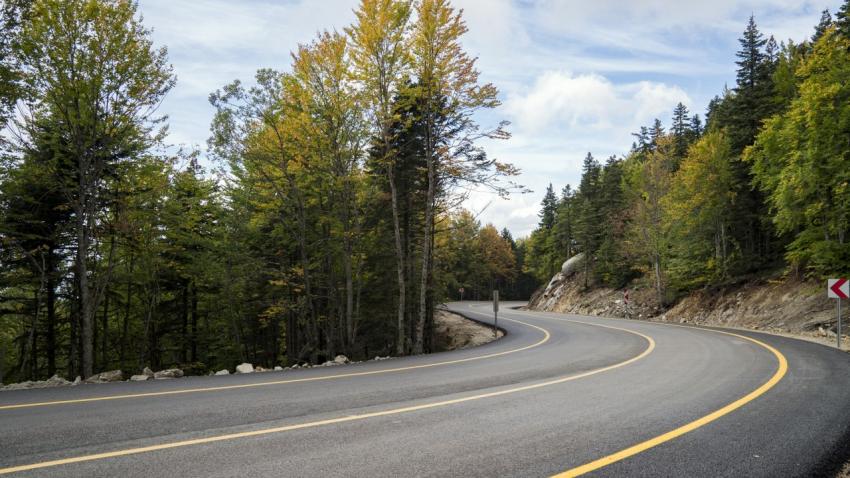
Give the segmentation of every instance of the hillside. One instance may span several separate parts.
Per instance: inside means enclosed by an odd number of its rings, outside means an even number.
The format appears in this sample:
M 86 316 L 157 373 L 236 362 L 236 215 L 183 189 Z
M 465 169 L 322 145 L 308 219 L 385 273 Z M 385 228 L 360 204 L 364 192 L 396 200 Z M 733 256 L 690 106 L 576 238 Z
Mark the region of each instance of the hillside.
M 732 285 L 694 291 L 663 311 L 659 311 L 652 288 L 638 279 L 629 285 L 629 306 L 624 305 L 624 289 L 597 287 L 585 288 L 582 273 L 570 271 L 569 275 L 559 272 L 549 283 L 534 294 L 528 306 L 532 310 L 582 314 L 751 329 L 797 336 L 833 345 L 835 341 L 836 318 L 835 302 L 826 297 L 823 283 L 812 281 L 799 281 L 778 276 L 751 280 Z M 848 344 L 847 330 L 845 326 L 842 343 L 845 348 Z M 844 325 L 849 324 L 848 314 L 843 313 Z

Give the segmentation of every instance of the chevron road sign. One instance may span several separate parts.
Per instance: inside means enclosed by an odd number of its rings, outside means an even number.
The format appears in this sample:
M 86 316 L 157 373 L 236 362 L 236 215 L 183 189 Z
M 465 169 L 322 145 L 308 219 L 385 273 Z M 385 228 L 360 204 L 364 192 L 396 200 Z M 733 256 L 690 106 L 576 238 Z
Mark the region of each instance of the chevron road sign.
M 845 299 L 850 298 L 850 280 L 843 278 L 837 279 L 828 279 L 828 297 L 838 299 Z
M 831 298 L 837 299 L 837 346 L 840 350 L 841 344 L 842 328 L 841 305 L 841 300 L 850 297 L 850 282 L 845 278 L 840 278 L 836 279 L 828 279 L 828 297 Z

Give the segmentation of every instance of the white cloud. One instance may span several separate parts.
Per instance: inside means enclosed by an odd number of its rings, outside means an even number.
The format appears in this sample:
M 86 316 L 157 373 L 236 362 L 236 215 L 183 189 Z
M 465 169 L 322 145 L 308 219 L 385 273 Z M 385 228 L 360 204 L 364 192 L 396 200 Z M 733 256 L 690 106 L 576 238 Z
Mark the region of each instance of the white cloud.
M 486 145 L 489 154 L 523 169 L 520 182 L 536 192 L 504 201 L 484 193 L 474 193 L 467 206 L 476 211 L 486 207 L 481 220 L 510 228 L 517 237 L 528 233 L 537 223 L 539 200 L 549 181 L 559 188 L 568 183 L 577 184 L 582 159 L 589 150 L 600 160 L 612 154 L 625 154 L 632 141 L 630 134 L 658 117 L 667 123 L 673 106 L 680 101 L 701 114 L 709 99 L 735 80 L 734 54 L 750 13 L 754 15 L 764 35 L 774 34 L 777 40 L 807 38 L 825 6 L 834 12 L 842 0 L 639 0 L 595 0 L 590 3 L 570 0 L 452 0 L 456 7 L 462 9 L 470 31 L 462 41 L 470 54 L 477 57 L 483 80 L 492 82 L 502 91 L 503 107 L 478 117 L 486 125 L 502 119 L 512 120 L 513 139 Z M 358 0 L 140 0 L 140 9 L 157 45 L 167 45 L 179 82 L 160 109 L 171 117 L 171 142 L 204 145 L 213 111 L 206 101 L 209 93 L 236 78 L 249 81 L 258 67 L 289 68 L 289 52 L 324 29 L 341 29 L 351 22 Z
M 581 134 L 599 134 L 616 133 L 641 124 L 646 124 L 656 117 L 666 117 L 677 102 L 690 104 L 691 100 L 682 88 L 661 83 L 645 81 L 617 85 L 607 78 L 598 74 L 572 75 L 564 72 L 548 71 L 537 78 L 531 88 L 526 93 L 510 95 L 504 108 L 518 131 L 526 135 L 535 134 L 545 134 L 554 129 L 569 137 Z

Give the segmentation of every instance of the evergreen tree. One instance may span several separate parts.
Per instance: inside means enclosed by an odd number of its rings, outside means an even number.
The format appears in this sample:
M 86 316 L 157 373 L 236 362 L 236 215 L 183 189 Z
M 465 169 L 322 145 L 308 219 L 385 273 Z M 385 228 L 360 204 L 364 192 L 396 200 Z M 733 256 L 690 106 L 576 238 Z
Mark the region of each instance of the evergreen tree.
M 835 22 L 836 29 L 838 33 L 846 38 L 850 38 L 850 0 L 845 0 L 836 13 Z
M 637 139 L 632 145 L 632 152 L 648 153 L 651 149 L 652 145 L 649 129 L 645 126 L 641 126 L 638 133 L 631 133 Z
M 552 184 L 550 183 L 547 188 L 541 203 L 541 210 L 539 214 L 540 220 L 540 227 L 550 231 L 554 225 L 558 201 L 557 201 Z
M 754 16 L 750 16 L 747 27 L 739 41 L 741 48 L 736 54 L 738 67 L 737 74 L 737 83 L 739 91 L 746 91 L 754 89 L 761 78 L 761 69 L 765 59 L 765 55 L 763 49 L 767 41 L 757 27 Z
M 799 87 L 799 96 L 792 100 L 788 110 L 769 119 L 754 145 L 745 153 L 754 171 L 754 183 L 766 194 L 774 213 L 771 219 L 780 231 L 794 235 L 794 240 L 788 245 L 786 257 L 796 270 L 809 270 L 822 277 L 832 274 L 847 274 L 850 261 L 850 249 L 847 234 L 850 229 L 850 190 L 847 186 L 850 180 L 846 166 L 850 151 L 846 139 L 850 130 L 850 109 L 846 100 L 850 94 L 846 79 L 850 73 L 850 39 L 841 34 L 828 31 L 816 44 L 797 72 L 802 81 Z
M 816 43 L 823 35 L 829 28 L 833 26 L 833 20 L 831 15 L 828 9 L 823 9 L 821 17 L 819 23 L 815 26 L 815 31 L 811 38 L 812 43 Z
M 690 144 L 696 141 L 702 136 L 703 132 L 703 125 L 701 120 L 698 114 L 695 114 L 691 119 L 690 123 L 688 126 L 688 143 Z
M 660 120 L 656 118 L 649 132 L 649 137 L 651 148 L 654 151 L 658 146 L 660 139 L 665 136 L 665 131 Z
M 671 129 L 671 133 L 673 137 L 674 147 L 674 153 L 679 160 L 684 157 L 687 152 L 688 146 L 691 140 L 690 124 L 691 120 L 688 115 L 688 110 L 686 106 L 680 102 L 675 107 L 673 113 Z
M 634 276 L 623 246 L 625 239 L 627 220 L 626 196 L 623 189 L 624 171 L 623 161 L 614 156 L 610 156 L 602 169 L 599 188 L 599 203 L 601 219 L 601 225 L 599 247 L 596 253 L 595 268 L 595 274 L 603 284 L 617 288 L 621 287 Z
M 577 194 L 577 202 L 576 239 L 581 251 L 585 254 L 584 267 L 584 284 L 587 288 L 591 282 L 590 272 L 593 268 L 593 258 L 598 248 L 602 229 L 601 220 L 602 216 L 600 186 L 601 166 L 589 152 L 583 162 L 581 182 Z

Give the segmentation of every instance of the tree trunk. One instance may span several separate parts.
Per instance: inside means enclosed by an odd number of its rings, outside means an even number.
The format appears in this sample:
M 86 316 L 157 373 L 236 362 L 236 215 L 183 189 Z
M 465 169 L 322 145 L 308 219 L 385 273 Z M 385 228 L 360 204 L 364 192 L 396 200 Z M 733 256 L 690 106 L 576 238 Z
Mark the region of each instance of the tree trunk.
M 87 378 L 93 375 L 93 336 L 92 311 L 90 305 L 90 293 L 88 279 L 88 271 L 87 256 L 89 237 L 86 221 L 88 207 L 84 196 L 87 195 L 83 182 L 84 172 L 80 172 L 80 206 L 76 208 L 77 220 L 77 244 L 75 261 L 76 273 L 76 279 L 79 297 L 79 311 L 81 330 L 82 360 L 82 376 Z
M 661 273 L 660 258 L 657 253 L 654 258 L 654 267 L 656 287 L 656 292 L 657 292 L 659 308 L 662 309 L 664 308 L 664 294 Z
M 401 238 L 397 190 L 393 168 L 393 164 L 388 164 L 387 170 L 391 196 L 393 222 L 397 264 L 398 294 L 397 325 L 397 332 L 396 355 L 404 355 L 405 351 L 405 331 L 404 322 L 406 306 L 405 304 L 406 296 L 406 288 L 404 264 L 404 249 Z
M 131 307 L 132 289 L 132 277 L 134 269 L 135 256 L 131 254 L 130 258 L 125 307 L 122 329 L 121 343 L 119 355 L 119 363 L 123 368 L 125 357 L 127 340 L 129 329 L 129 319 Z
M 436 172 L 431 127 L 429 123 L 426 127 L 426 149 L 425 153 L 428 175 L 428 184 L 425 208 L 425 223 L 423 228 L 422 257 L 422 264 L 420 282 L 419 313 L 417 321 L 413 353 L 420 355 L 423 351 L 424 327 L 428 311 L 427 302 L 428 279 L 430 274 L 431 242 L 430 238 L 433 230 L 434 201 L 436 190 Z M 429 111 L 427 121 L 432 122 L 431 114 Z
M 108 369 L 108 357 L 107 348 L 109 329 L 108 323 L 109 305 L 110 300 L 109 293 L 109 286 L 107 285 L 104 290 L 104 305 L 102 319 L 101 354 L 101 367 Z
M 191 343 L 191 361 L 194 362 L 198 361 L 197 354 L 197 339 L 198 317 L 198 304 L 197 285 L 194 279 L 191 284 L 192 299 L 191 300 L 191 333 L 190 337 Z
M 181 330 L 182 334 L 181 341 L 181 362 L 186 364 L 188 357 L 187 350 L 189 346 L 188 328 L 189 314 L 189 281 L 183 281 L 183 284 L 181 298 Z
M 55 331 L 55 324 L 56 320 L 55 315 L 55 279 L 53 273 L 53 267 L 51 261 L 51 271 L 47 278 L 46 305 L 47 320 L 46 327 L 46 347 L 48 375 L 52 377 L 56 372 L 56 361 L 55 350 L 56 346 Z

